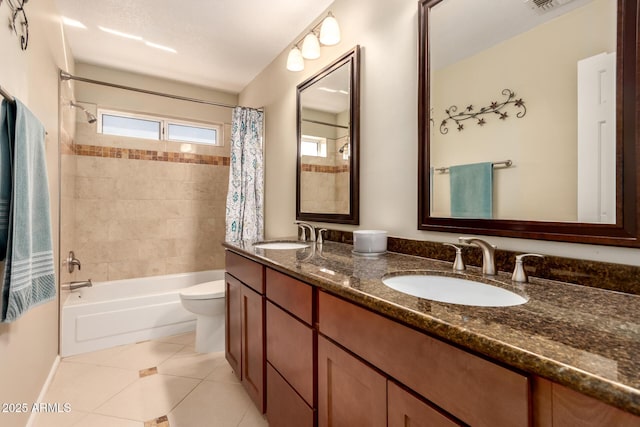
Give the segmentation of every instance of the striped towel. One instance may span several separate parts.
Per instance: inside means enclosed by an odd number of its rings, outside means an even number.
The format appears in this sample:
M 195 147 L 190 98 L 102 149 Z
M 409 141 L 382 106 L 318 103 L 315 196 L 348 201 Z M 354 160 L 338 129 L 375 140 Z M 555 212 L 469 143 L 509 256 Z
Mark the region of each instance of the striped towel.
M 45 133 L 43 124 L 17 99 L 14 105 L 5 103 L 5 108 L 10 109 L 15 108 L 15 135 L 9 134 L 10 147 L 13 155 L 11 200 L 8 221 L 5 264 L 2 276 L 2 322 L 13 322 L 29 308 L 54 299 L 56 292 L 55 267 L 53 253 L 48 184 L 44 142 Z M 5 184 L 1 182 L 0 189 Z

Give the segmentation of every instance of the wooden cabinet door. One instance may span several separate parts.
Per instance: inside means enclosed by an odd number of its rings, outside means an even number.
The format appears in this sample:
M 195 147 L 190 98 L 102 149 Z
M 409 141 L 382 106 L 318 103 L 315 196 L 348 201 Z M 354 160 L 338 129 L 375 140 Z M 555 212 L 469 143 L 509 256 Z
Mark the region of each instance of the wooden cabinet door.
M 386 427 L 387 419 L 386 378 L 373 369 L 323 337 L 318 336 L 318 427 L 353 427 L 357 426 L 378 427 Z
M 270 427 L 314 427 L 314 411 L 271 365 L 267 363 L 266 373 L 267 377 L 267 409 L 266 416 Z
M 264 388 L 265 382 L 265 369 L 264 312 L 264 297 L 247 286 L 241 285 L 241 314 L 242 336 L 242 361 L 241 365 L 242 375 L 242 383 L 251 398 L 263 414 L 265 410 Z
M 241 357 L 242 346 L 241 305 L 241 295 L 242 283 L 230 275 L 225 273 L 226 290 L 225 301 L 226 308 L 225 319 L 225 356 L 238 379 L 242 380 Z
M 388 427 L 455 427 L 460 425 L 412 394 L 391 381 L 388 381 Z

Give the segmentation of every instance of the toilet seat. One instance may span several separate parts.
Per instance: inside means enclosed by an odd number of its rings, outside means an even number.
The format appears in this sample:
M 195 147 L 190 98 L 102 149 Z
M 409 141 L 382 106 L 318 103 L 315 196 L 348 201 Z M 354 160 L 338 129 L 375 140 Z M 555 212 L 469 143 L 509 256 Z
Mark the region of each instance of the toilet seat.
M 218 280 L 207 282 L 185 288 L 180 292 L 180 296 L 185 299 L 209 299 L 224 298 L 225 294 L 225 280 Z

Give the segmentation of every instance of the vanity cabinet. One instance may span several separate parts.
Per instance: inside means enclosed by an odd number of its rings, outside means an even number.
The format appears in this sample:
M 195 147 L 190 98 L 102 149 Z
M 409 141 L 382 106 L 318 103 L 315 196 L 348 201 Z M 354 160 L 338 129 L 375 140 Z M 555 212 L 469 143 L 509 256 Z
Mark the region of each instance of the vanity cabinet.
M 260 411 L 265 412 L 265 311 L 264 288 L 264 267 L 260 264 L 233 253 L 226 251 L 226 272 L 225 276 L 226 288 L 225 356 L 247 392 Z
M 528 426 L 530 418 L 530 386 L 528 377 L 466 352 L 427 335 L 324 292 L 318 292 L 318 316 L 319 332 L 395 380 L 406 386 L 442 410 L 465 423 L 474 426 L 490 426 L 507 425 Z M 323 372 L 319 366 L 319 384 L 324 381 L 320 376 Z M 320 420 L 324 408 L 319 404 Z M 320 365 L 326 362 L 320 359 Z
M 266 415 L 271 426 L 278 427 L 289 426 L 294 427 L 315 426 L 316 388 L 315 361 L 316 333 L 313 326 L 314 314 L 314 291 L 313 287 L 276 271 L 267 268 L 266 273 L 266 311 L 267 407 Z
M 640 426 L 639 417 L 545 379 L 507 367 L 380 314 L 227 250 L 226 261 L 226 357 L 257 407 L 265 413 L 271 427 L 405 426 L 524 426 L 541 427 L 588 426 Z
M 534 423 L 534 427 L 593 426 L 640 427 L 640 417 L 631 414 L 592 398 L 542 378 L 534 377 Z

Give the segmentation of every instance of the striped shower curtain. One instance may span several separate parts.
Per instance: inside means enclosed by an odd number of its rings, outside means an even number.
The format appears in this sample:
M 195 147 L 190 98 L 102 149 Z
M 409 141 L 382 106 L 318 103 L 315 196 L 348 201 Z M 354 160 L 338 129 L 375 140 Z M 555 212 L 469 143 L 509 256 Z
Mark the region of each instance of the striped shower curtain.
M 226 229 L 225 240 L 230 241 L 250 240 L 254 241 L 263 239 L 264 233 L 264 219 L 263 215 L 264 199 L 263 156 L 263 112 L 253 109 L 242 107 L 236 107 L 233 112 L 232 123 L 229 186 L 228 189 L 226 209 Z

